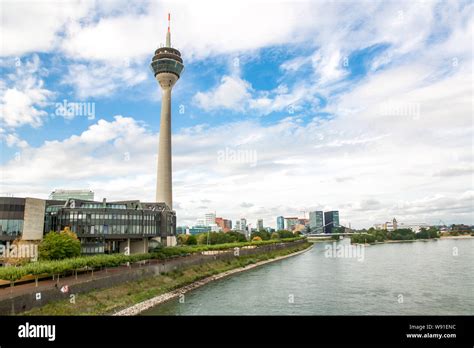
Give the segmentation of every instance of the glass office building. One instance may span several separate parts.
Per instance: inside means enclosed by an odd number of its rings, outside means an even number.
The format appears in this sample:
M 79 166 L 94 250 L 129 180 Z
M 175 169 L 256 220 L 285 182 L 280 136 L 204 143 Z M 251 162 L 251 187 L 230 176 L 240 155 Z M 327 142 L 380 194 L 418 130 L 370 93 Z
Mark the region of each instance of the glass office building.
M 94 253 L 101 252 L 109 253 L 120 252 L 121 244 L 126 243 L 130 240 L 148 239 L 153 237 L 160 239 L 162 243 L 166 245 L 166 237 L 176 235 L 176 219 L 175 212 L 168 209 L 164 203 L 144 203 L 139 201 L 99 202 L 70 199 L 64 203 L 58 205 L 53 202 L 46 207 L 45 226 L 45 231 L 59 231 L 67 227 L 77 235 L 83 245 L 83 252 L 90 252 Z
M 324 233 L 324 215 L 323 211 L 313 211 L 309 213 L 309 225 L 311 233 Z
M 277 219 L 277 231 L 280 230 L 284 230 L 284 217 L 282 216 L 278 216 Z
M 325 228 L 325 233 L 332 233 L 334 229 L 339 227 L 339 212 L 337 211 L 327 211 L 329 212 L 324 212 Z
M 149 203 L 137 201 L 106 202 L 105 198 L 102 202 L 81 199 L 55 200 L 46 200 L 27 198 L 0 197 L 0 243 L 4 244 L 9 241 L 19 238 L 30 240 L 34 239 L 41 240 L 45 233 L 52 231 L 59 232 L 67 227 L 76 234 L 81 242 L 83 253 L 104 253 L 123 252 L 125 246 L 135 252 L 146 252 L 148 241 L 152 238 L 168 246 L 167 237 L 176 236 L 176 217 L 175 212 L 171 210 L 163 203 Z M 29 226 L 28 231 L 24 231 L 25 222 Z

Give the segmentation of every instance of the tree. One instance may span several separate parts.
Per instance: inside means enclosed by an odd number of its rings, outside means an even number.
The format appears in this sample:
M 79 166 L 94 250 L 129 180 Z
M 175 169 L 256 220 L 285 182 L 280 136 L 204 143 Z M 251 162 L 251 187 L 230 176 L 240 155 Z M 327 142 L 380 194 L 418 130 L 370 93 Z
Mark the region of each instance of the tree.
M 230 242 L 245 242 L 247 241 L 244 234 L 241 233 L 236 231 L 230 231 L 226 234 L 232 237 L 232 241 Z
M 394 240 L 412 240 L 416 238 L 416 234 L 410 229 L 397 229 L 397 230 L 387 233 L 388 238 Z
M 196 236 L 192 235 L 189 235 L 186 241 L 186 245 L 197 245 L 197 241 Z
M 279 234 L 277 232 L 273 232 L 271 235 L 271 239 L 279 239 Z
M 262 238 L 259 236 L 255 236 L 252 238 L 252 242 L 261 241 L 262 241 Z
M 416 234 L 416 239 L 427 239 L 431 237 L 429 237 L 429 233 L 425 228 L 421 228 L 419 232 L 417 233 Z
M 266 231 L 262 230 L 257 232 L 252 232 L 251 236 L 251 240 L 252 239 L 257 236 L 261 238 L 261 240 L 269 240 L 270 238 L 270 233 Z
M 189 235 L 183 234 L 178 234 L 177 237 L 177 244 L 180 245 L 186 245 L 187 240 L 189 237 Z
M 207 232 L 205 233 L 200 233 L 196 235 L 195 236 L 197 240 L 197 244 L 201 245 L 206 244 L 207 244 L 208 233 Z
M 438 238 L 439 236 L 439 232 L 437 228 L 432 226 L 428 229 L 429 237 L 430 238 Z
M 59 233 L 52 231 L 47 234 L 41 242 L 39 246 L 39 253 L 40 259 L 49 260 L 58 260 L 68 258 L 76 257 L 80 255 L 81 251 L 81 244 L 75 233 L 71 232 L 68 227 L 64 230 Z
M 281 230 L 276 232 L 278 233 L 280 238 L 293 238 L 294 236 L 292 232 L 287 230 Z

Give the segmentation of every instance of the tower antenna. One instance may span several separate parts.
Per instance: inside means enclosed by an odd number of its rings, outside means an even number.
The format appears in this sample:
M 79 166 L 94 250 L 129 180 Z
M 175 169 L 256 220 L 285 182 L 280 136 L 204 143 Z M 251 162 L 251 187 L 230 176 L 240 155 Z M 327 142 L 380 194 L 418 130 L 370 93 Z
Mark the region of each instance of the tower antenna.
M 168 29 L 166 39 L 166 47 L 171 47 L 170 32 L 170 13 L 168 13 Z

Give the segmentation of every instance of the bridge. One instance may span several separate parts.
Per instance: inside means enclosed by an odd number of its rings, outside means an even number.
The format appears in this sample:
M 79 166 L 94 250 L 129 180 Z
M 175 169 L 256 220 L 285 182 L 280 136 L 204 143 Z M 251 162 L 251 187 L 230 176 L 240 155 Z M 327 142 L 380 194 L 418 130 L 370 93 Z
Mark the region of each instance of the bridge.
M 344 232 L 342 233 L 332 233 L 328 234 L 324 233 L 314 233 L 304 234 L 308 239 L 308 241 L 322 239 L 331 239 L 331 237 L 336 236 L 340 236 L 344 237 L 356 234 L 361 234 L 358 232 Z

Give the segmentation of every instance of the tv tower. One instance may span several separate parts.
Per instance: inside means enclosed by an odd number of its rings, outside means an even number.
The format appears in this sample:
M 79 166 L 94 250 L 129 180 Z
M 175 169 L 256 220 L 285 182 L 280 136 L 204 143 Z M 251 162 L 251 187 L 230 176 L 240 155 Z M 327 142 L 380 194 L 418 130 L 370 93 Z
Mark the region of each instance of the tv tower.
M 180 52 L 176 49 L 171 47 L 170 28 L 170 14 L 168 14 L 168 30 L 166 36 L 166 45 L 157 49 L 151 63 L 151 67 L 155 77 L 161 87 L 162 93 L 161 115 L 159 137 L 158 164 L 157 174 L 156 201 L 166 203 L 172 210 L 172 173 L 171 142 L 171 95 L 173 86 L 179 78 L 184 67 Z

